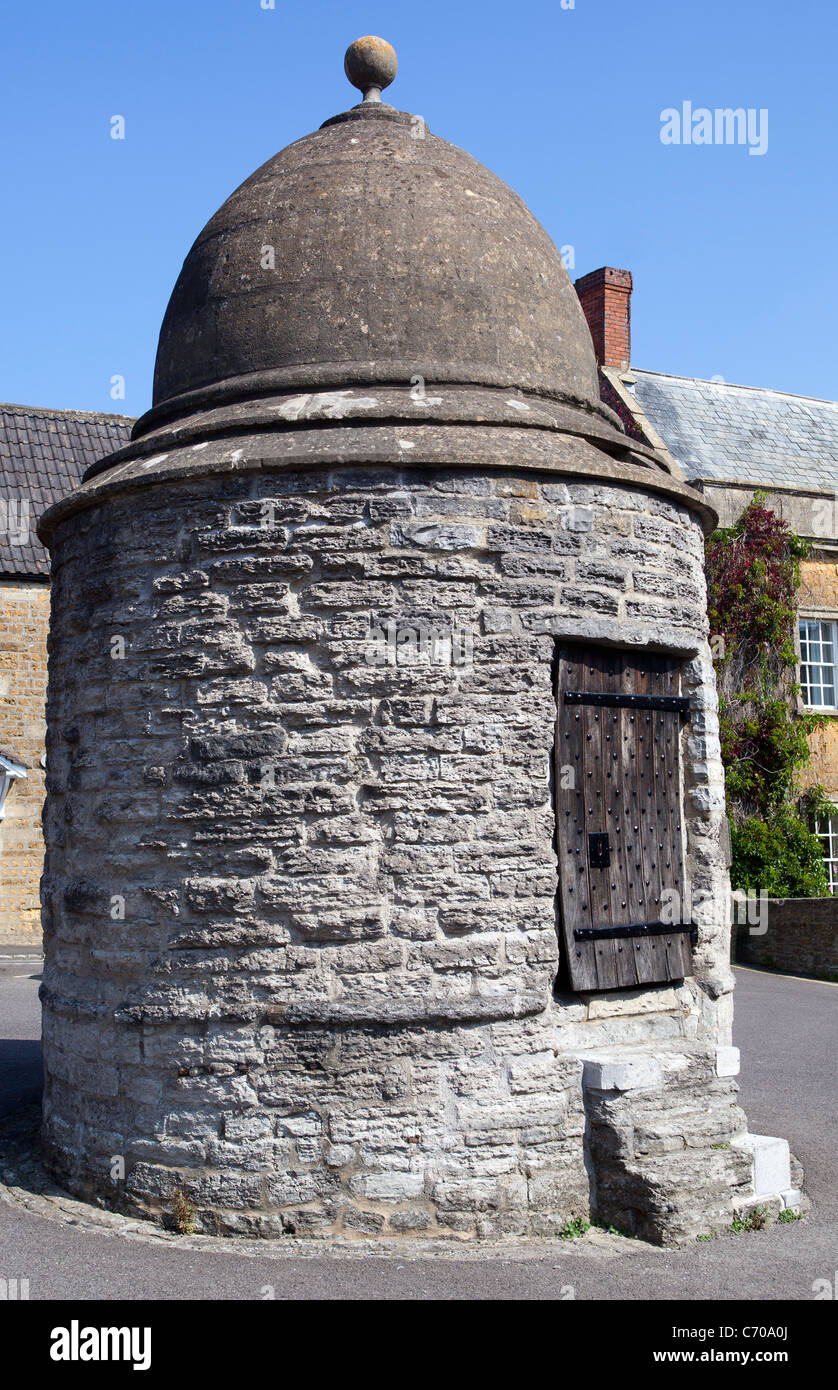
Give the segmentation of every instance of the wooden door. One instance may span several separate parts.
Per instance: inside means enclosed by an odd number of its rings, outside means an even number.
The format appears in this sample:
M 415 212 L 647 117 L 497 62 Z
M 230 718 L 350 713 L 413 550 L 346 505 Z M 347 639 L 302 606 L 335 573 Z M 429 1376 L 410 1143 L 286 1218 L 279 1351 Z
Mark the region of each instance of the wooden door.
M 691 923 L 683 920 L 689 899 L 685 884 L 680 775 L 680 730 L 689 702 L 680 695 L 680 666 L 677 659 L 632 651 L 568 644 L 559 651 L 555 764 L 556 812 L 562 928 L 572 987 L 579 991 L 604 990 L 678 979 L 691 974 Z

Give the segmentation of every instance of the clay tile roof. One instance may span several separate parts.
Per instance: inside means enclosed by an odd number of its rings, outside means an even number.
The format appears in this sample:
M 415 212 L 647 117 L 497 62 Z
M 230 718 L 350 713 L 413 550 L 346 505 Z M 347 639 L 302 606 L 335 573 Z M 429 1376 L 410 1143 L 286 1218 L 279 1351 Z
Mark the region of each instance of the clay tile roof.
M 838 486 L 838 402 L 798 396 L 773 390 L 655 373 L 632 367 L 634 394 L 643 411 L 691 481 L 711 479 L 829 490 Z
M 0 403 L 0 577 L 46 577 L 49 573 L 49 555 L 34 533 L 37 520 L 45 509 L 77 486 L 86 467 L 128 442 L 133 420 L 126 416 L 66 410 L 52 410 Z

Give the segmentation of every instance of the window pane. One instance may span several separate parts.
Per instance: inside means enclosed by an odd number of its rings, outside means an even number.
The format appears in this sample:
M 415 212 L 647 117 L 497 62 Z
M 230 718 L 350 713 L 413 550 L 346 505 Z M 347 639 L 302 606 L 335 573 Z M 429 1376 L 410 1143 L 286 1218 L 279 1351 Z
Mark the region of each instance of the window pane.
M 799 625 L 801 657 L 800 683 L 805 704 L 812 707 L 836 708 L 836 623 L 811 619 L 801 619 Z
M 823 857 L 828 876 L 830 892 L 835 893 L 838 889 L 838 809 L 834 816 L 816 821 L 815 832 L 823 848 Z

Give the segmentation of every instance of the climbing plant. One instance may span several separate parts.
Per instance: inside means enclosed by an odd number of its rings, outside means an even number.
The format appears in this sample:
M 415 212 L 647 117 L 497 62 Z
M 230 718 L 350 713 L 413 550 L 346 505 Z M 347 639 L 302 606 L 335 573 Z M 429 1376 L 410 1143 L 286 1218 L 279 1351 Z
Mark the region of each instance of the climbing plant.
M 801 792 L 800 775 L 810 759 L 809 735 L 825 718 L 800 708 L 795 633 L 801 560 L 809 554 L 809 547 L 766 502 L 765 494 L 757 492 L 735 525 L 712 533 L 706 548 L 709 617 L 719 693 L 721 751 L 725 769 L 733 857 L 731 876 L 734 888 L 765 889 L 772 896 L 820 896 L 829 892 L 821 846 L 812 828 L 816 817 L 832 809 L 820 786 Z

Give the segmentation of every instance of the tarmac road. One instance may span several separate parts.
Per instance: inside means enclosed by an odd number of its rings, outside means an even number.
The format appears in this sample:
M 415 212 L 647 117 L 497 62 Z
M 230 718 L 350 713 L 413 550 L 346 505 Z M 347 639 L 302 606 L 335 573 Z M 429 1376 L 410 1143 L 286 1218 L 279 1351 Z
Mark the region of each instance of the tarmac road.
M 484 1253 L 459 1252 L 437 1256 L 295 1253 L 278 1248 L 243 1254 L 231 1242 L 143 1235 L 139 1237 L 78 1229 L 17 1206 L 0 1203 L 0 1276 L 30 1279 L 30 1299 L 121 1299 L 435 1300 L 680 1299 L 812 1300 L 815 1279 L 838 1280 L 838 1077 L 834 1060 L 838 1027 L 838 986 L 737 968 L 735 1041 L 742 1051 L 741 1097 L 752 1131 L 785 1136 L 804 1166 L 813 1212 L 806 1220 L 761 1231 L 727 1236 L 681 1250 L 664 1252 L 635 1242 L 603 1237 L 573 1242 L 541 1242 Z M 0 960 L 0 1120 L 37 1096 L 40 1087 L 38 962 L 18 957 Z

